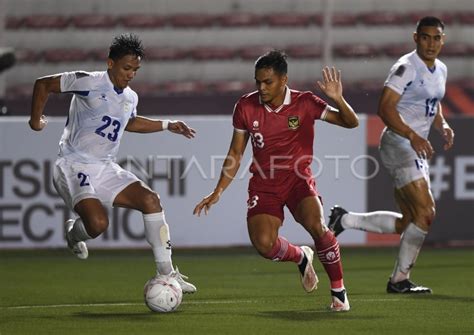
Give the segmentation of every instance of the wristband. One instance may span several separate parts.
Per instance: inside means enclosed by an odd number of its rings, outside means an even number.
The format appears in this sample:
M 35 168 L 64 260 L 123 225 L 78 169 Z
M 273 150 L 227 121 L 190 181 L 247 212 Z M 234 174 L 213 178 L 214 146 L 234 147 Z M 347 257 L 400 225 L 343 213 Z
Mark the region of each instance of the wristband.
M 162 129 L 164 130 L 168 129 L 168 127 L 170 120 L 162 120 Z

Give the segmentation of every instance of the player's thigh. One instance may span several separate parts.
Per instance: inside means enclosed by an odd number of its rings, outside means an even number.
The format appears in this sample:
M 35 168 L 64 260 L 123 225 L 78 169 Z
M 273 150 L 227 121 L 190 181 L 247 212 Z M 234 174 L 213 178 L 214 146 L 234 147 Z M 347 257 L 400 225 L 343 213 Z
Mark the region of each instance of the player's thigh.
M 297 208 L 291 211 L 296 221 L 299 223 L 314 237 L 322 236 L 327 230 L 324 224 L 324 219 L 323 208 L 319 196 L 308 196 L 301 200 L 296 207 Z
M 282 224 L 282 220 L 278 217 L 268 214 L 257 214 L 247 218 L 247 224 L 249 236 L 252 243 L 257 249 L 261 253 L 266 253 L 270 251 L 273 245 L 277 239 L 279 229 Z
M 75 212 L 80 216 L 83 221 L 89 232 L 99 234 L 107 229 L 109 221 L 108 220 L 108 214 L 106 210 L 102 204 L 98 199 L 94 198 L 87 198 L 83 199 L 76 204 L 74 208 Z
M 116 163 L 111 162 L 104 165 L 100 174 L 96 176 L 93 182 L 100 200 L 101 200 L 106 207 L 111 207 L 115 204 L 117 196 L 120 194 L 132 184 L 141 183 L 141 180 L 129 171 L 124 169 Z M 142 199 L 142 194 L 141 189 L 138 188 L 136 198 Z
M 130 184 L 121 191 L 115 198 L 113 204 L 115 206 L 129 208 L 139 210 L 145 213 L 153 213 L 162 211 L 158 195 L 142 182 L 137 181 Z

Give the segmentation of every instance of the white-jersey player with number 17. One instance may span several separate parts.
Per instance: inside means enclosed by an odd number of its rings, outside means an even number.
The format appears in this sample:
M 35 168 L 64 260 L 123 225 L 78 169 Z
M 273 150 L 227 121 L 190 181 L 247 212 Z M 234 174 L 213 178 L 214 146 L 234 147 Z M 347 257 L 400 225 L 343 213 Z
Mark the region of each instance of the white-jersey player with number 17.
M 40 131 L 46 126 L 47 120 L 43 112 L 49 93 L 73 93 L 67 121 L 60 143 L 59 155 L 54 168 L 54 186 L 69 208 L 79 216 L 67 221 L 65 229 L 68 246 L 78 258 L 85 259 L 89 256 L 85 241 L 98 236 L 106 230 L 109 223 L 106 208 L 114 206 L 139 210 L 143 215 L 146 239 L 152 247 L 157 268 L 157 275 L 169 275 L 178 280 L 184 293 L 194 293 L 197 287 L 185 281 L 186 277 L 173 267 L 171 259 L 171 247 L 169 229 L 158 195 L 129 171 L 122 169 L 115 161 L 123 131 L 142 133 L 158 132 L 166 129 L 192 139 L 196 132 L 181 121 L 155 120 L 143 117 L 137 115 L 138 95 L 127 85 L 135 77 L 145 53 L 140 39 L 134 34 L 125 34 L 116 37 L 111 45 L 107 61 L 107 71 L 93 72 L 74 71 L 43 77 L 36 80 L 33 93 L 30 126 L 34 131 Z
M 393 180 L 396 200 L 402 214 L 386 211 L 380 211 L 369 213 L 351 213 L 336 205 L 332 210 L 329 226 L 338 236 L 344 229 L 356 229 L 379 233 L 401 233 L 399 254 L 392 274 L 386 287 L 387 293 L 432 293 L 431 289 L 413 283 L 410 279 L 410 272 L 415 262 L 435 215 L 435 204 L 430 189 L 428 162 L 434 152 L 428 138 L 432 123 L 446 141 L 444 149 L 449 149 L 453 143 L 454 133 L 444 118 L 440 102 L 444 95 L 447 76 L 447 68 L 437 57 L 444 43 L 444 23 L 436 17 L 424 17 L 418 22 L 414 38 L 416 50 L 401 57 L 392 68 L 386 81 L 380 102 L 378 114 L 386 125 L 381 138 L 380 149 L 381 159 Z

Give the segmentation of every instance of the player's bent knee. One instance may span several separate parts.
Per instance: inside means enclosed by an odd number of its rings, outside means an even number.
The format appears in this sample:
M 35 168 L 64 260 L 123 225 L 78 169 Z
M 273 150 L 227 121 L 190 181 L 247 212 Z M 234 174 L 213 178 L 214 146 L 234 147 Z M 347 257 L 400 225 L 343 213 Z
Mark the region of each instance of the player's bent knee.
M 419 212 L 415 221 L 419 227 L 426 231 L 428 231 L 431 225 L 434 220 L 436 213 L 435 207 L 433 206 L 428 206 Z
M 162 210 L 160 199 L 157 193 L 153 192 L 148 192 L 142 197 L 141 202 L 142 211 L 148 213 L 161 212 Z
M 271 259 L 272 259 L 273 255 L 272 253 L 275 242 L 276 241 L 272 241 L 269 237 L 265 236 L 256 236 L 258 237 L 251 238 L 252 243 L 254 247 L 260 255 L 266 258 Z
M 109 223 L 108 218 L 106 217 L 97 217 L 90 220 L 89 219 L 89 223 L 87 229 L 88 232 L 91 237 L 94 238 L 98 236 L 107 230 Z

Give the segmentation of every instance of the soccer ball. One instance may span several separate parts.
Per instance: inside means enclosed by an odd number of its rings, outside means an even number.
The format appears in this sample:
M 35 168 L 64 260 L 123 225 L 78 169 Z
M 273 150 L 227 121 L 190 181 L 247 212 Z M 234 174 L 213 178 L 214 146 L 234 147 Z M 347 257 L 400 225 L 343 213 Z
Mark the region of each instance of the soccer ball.
M 145 283 L 144 290 L 144 297 L 145 303 L 152 311 L 165 313 L 175 311 L 181 303 L 182 299 L 182 290 L 180 285 L 174 278 L 164 275 L 160 275 L 150 279 Z

